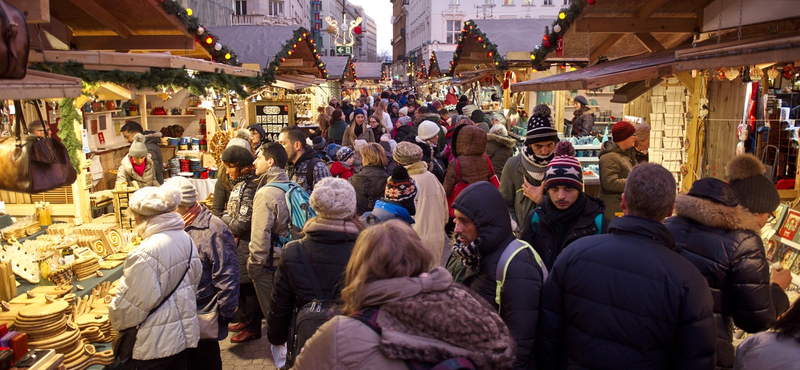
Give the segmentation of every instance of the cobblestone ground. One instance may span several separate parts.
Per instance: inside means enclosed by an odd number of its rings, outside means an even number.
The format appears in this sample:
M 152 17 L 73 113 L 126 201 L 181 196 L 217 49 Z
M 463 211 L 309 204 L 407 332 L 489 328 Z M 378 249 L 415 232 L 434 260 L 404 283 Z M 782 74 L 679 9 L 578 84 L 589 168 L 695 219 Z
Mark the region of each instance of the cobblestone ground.
M 261 339 L 255 340 L 240 344 L 231 343 L 229 339 L 238 333 L 229 333 L 228 338 L 220 342 L 221 354 L 223 369 L 238 370 L 276 370 L 270 351 L 270 345 L 264 334 Z M 262 333 L 265 333 L 266 325 L 262 329 Z

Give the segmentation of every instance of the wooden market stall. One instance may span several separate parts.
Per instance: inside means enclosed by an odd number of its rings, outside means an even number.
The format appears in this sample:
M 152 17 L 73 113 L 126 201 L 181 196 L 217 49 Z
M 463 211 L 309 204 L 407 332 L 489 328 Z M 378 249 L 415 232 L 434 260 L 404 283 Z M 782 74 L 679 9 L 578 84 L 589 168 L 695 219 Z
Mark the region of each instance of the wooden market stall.
M 357 86 L 363 94 L 370 95 L 370 96 L 376 93 L 380 94 L 388 85 L 389 78 L 388 73 L 384 68 L 384 64 L 379 62 L 354 62 L 355 73 L 358 78 Z
M 325 64 L 328 71 L 328 86 L 340 91 L 340 99 L 345 100 L 349 100 L 351 104 L 355 105 L 355 100 L 361 95 L 358 91 L 354 89 L 358 80 L 352 56 L 323 56 L 322 60 Z

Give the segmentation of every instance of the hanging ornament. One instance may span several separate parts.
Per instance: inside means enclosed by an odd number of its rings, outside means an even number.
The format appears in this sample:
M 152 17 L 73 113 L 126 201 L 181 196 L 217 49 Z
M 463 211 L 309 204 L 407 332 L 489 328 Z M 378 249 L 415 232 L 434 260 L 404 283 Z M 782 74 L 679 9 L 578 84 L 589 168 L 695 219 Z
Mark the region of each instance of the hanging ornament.
M 360 35 L 362 32 L 363 31 L 361 27 L 359 26 L 357 26 L 353 28 L 353 32 L 357 35 Z
M 750 69 L 750 76 L 752 80 L 760 80 L 762 79 L 764 75 L 763 70 L 753 65 Z
M 214 48 L 216 51 L 220 51 L 222 49 L 222 45 L 220 43 L 216 43 L 214 46 Z
M 768 71 L 767 73 L 770 80 L 774 80 L 778 77 L 779 73 L 779 72 L 775 66 L 772 66 Z
M 717 69 L 715 74 L 718 80 L 723 81 L 726 77 L 724 68 L 720 68 L 718 69 Z
M 196 30 L 197 35 L 203 35 L 205 31 L 205 30 L 201 25 L 199 28 L 198 26 L 197 32 Z
M 556 24 L 553 28 L 553 31 L 557 33 L 560 33 L 562 29 L 562 28 L 560 24 Z
M 795 76 L 797 69 L 792 63 L 788 63 L 783 69 L 783 77 L 788 80 L 792 80 Z
M 724 72 L 724 76 L 730 81 L 732 81 L 736 79 L 740 74 L 739 70 L 737 68 L 731 67 L 726 71 Z
M 336 32 L 336 27 L 332 25 L 329 25 L 326 30 L 327 32 L 328 33 L 332 35 Z
M 589 0 L 587 1 L 589 5 L 594 5 L 596 0 Z
M 551 46 L 549 41 L 545 40 L 547 41 L 544 41 L 543 46 L 547 48 L 549 48 Z

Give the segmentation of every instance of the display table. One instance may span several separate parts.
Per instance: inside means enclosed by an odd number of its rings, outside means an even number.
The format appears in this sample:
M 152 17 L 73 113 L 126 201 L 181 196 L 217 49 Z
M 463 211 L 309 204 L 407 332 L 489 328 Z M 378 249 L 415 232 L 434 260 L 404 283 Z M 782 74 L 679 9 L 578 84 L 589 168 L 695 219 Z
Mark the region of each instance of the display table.
M 197 192 L 197 196 L 196 198 L 198 202 L 202 201 L 208 198 L 209 195 L 213 193 L 217 179 L 201 179 L 187 178 L 194 186 Z
M 79 282 L 73 278 L 73 289 L 72 291 L 78 299 L 91 293 L 93 288 L 102 283 L 108 281 L 114 281 L 122 277 L 124 264 L 124 263 L 112 269 L 106 270 L 98 270 L 103 272 L 103 276 L 99 277 L 95 276 Z M 25 292 L 41 285 L 42 284 L 32 284 L 18 277 L 17 280 L 20 284 L 17 288 L 17 294 L 25 294 Z M 81 285 L 85 288 L 82 290 L 78 290 L 76 285 Z

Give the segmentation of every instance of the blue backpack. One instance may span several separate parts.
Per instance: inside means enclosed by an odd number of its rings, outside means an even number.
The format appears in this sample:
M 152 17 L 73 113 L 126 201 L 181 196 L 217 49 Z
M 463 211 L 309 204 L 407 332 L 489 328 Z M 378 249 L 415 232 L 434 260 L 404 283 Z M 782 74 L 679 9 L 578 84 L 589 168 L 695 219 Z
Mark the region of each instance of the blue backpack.
M 316 216 L 315 212 L 311 207 L 309 203 L 309 195 L 299 184 L 292 182 L 275 182 L 264 185 L 282 189 L 285 193 L 286 204 L 290 214 L 288 227 L 289 232 L 287 237 L 272 234 L 271 246 L 281 248 L 286 245 L 290 240 L 301 240 L 302 230 L 306 222 L 311 218 Z M 269 260 L 269 265 L 272 266 L 273 253 L 270 253 Z

